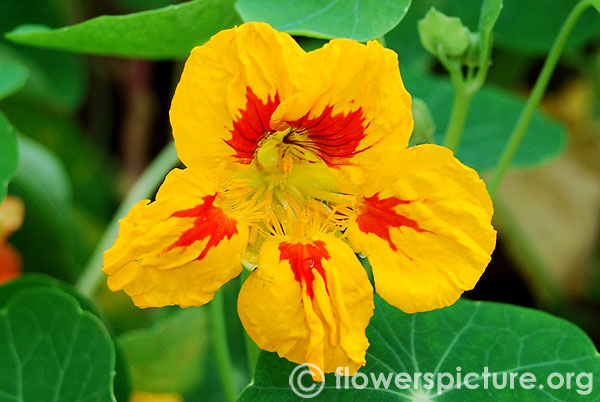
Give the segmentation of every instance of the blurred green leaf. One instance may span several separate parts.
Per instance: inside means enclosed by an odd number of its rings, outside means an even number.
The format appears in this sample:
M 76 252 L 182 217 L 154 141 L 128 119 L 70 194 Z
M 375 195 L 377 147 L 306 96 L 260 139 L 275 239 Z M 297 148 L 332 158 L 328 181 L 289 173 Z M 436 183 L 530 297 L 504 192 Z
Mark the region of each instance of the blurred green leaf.
M 22 227 L 11 236 L 11 241 L 19 250 L 23 258 L 25 271 L 34 272 L 42 272 L 66 281 L 73 281 L 77 276 L 81 261 L 81 255 L 87 251 L 83 248 L 71 215 L 71 185 L 64 167 L 58 158 L 43 146 L 25 136 L 19 136 L 19 164 L 15 175 L 9 186 L 10 193 L 20 197 L 25 202 L 25 219 Z
M 70 203 L 72 197 L 71 190 L 71 185 L 66 170 L 61 162 L 53 153 L 37 142 L 27 137 L 20 135 L 18 139 L 20 154 L 19 162 L 17 172 L 15 176 L 15 182 L 29 181 L 36 184 L 44 195 L 42 198 L 47 198 L 53 205 L 61 205 Z
M 420 0 L 413 3 L 401 23 L 385 35 L 385 38 L 387 47 L 393 50 L 398 54 L 400 67 L 402 72 L 404 67 L 425 67 L 431 62 L 432 57 L 421 44 L 417 26 L 418 21 L 423 18 L 434 2 L 431 0 Z
M 0 359 L 3 363 L 0 367 L 0 386 L 4 400 L 31 402 L 60 401 L 65 402 L 115 402 L 112 389 L 115 360 L 114 348 L 109 335 L 98 318 L 89 312 L 81 310 L 76 300 L 58 289 L 41 288 L 26 290 L 18 293 L 8 301 L 0 312 Z
M 299 45 L 307 52 L 309 52 L 320 48 L 324 46 L 327 42 L 327 41 L 328 40 L 315 38 L 298 36 L 294 38 Z
M 497 24 L 495 37 L 498 45 L 514 51 L 543 55 L 549 50 L 559 30 L 570 11 L 580 0 L 562 0 L 552 1 L 550 5 L 547 0 L 529 0 L 525 2 L 518 0 L 507 0 L 503 11 Z M 600 31 L 600 20 L 596 11 L 589 9 L 580 18 L 567 41 L 566 48 L 572 48 L 581 46 L 595 38 Z
M 598 12 L 600 12 L 600 0 L 591 0 L 592 2 L 592 6 L 595 7 Z
M 76 52 L 135 58 L 157 59 L 186 58 L 193 47 L 203 43 L 220 30 L 234 26 L 239 20 L 233 9 L 233 0 L 195 0 L 178 5 L 121 16 L 102 16 L 68 27 L 57 29 L 52 29 L 46 26 L 30 24 L 20 26 L 6 34 L 6 38 L 17 43 Z
M 5 198 L 8 183 L 15 173 L 18 162 L 18 150 L 16 134 L 12 126 L 6 117 L 0 112 L 0 155 L 3 155 L 0 159 L 0 203 Z
M 34 49 L 8 43 L 1 34 L 0 39 L 0 59 L 9 59 L 23 64 L 29 71 L 30 76 L 24 88 L 16 96 L 45 102 L 46 107 L 63 110 L 74 110 L 82 103 L 86 88 L 86 71 L 81 57 L 58 52 L 39 49 Z M 25 1 L 11 0 L 0 1 L 0 33 L 4 33 L 23 23 L 43 24 L 51 26 L 61 26 L 67 24 L 71 19 L 72 12 L 70 2 L 59 0 L 29 0 Z
M 529 0 L 525 1 L 517 0 L 504 0 L 504 7 L 495 27 L 494 34 L 496 45 L 503 48 L 521 53 L 541 56 L 548 52 L 566 17 L 579 0 Z M 600 20 L 595 11 L 590 9 L 584 12 L 567 41 L 566 49 L 579 47 L 594 39 L 600 31 Z M 482 0 L 464 0 L 460 1 L 446 0 L 437 0 L 440 9 L 452 15 L 459 15 L 467 25 L 474 26 L 477 22 L 479 6 Z
M 411 0 L 365 0 L 361 1 L 347 0 L 329 0 L 325 1 L 313 0 L 279 1 L 269 0 L 238 0 L 236 8 L 244 21 L 262 21 L 271 24 L 275 29 L 292 34 L 325 39 L 341 37 L 363 41 L 381 37 L 398 25 L 407 12 L 411 4 Z
M 600 382 L 600 355 L 586 334 L 573 324 L 545 313 L 511 305 L 461 300 L 453 306 L 424 313 L 406 314 L 376 296 L 375 313 L 367 330 L 370 346 L 366 354 L 367 365 L 359 371 L 364 377 L 355 383 L 368 385 L 365 389 L 352 388 L 351 378 L 338 378 L 333 374 L 326 375 L 324 389 L 311 400 L 317 401 L 396 401 L 400 400 L 423 401 L 477 401 L 494 400 L 501 401 L 594 400 L 594 383 Z M 245 389 L 238 401 L 298 401 L 298 396 L 290 389 L 290 373 L 297 366 L 273 353 L 262 352 L 256 367 L 253 383 Z M 510 373 L 533 373 L 537 381 L 532 389 L 521 388 L 517 377 L 514 388 L 507 385 Z M 552 389 L 546 382 L 551 373 L 559 373 L 565 377 L 572 372 L 575 376 L 583 374 L 585 378 L 571 377 L 571 386 Z M 491 373 L 498 373 L 497 384 L 505 384 L 504 389 L 494 389 L 492 376 L 484 380 L 484 367 Z M 407 389 L 395 385 L 394 376 L 399 373 L 409 374 L 411 381 L 399 383 Z M 448 389 L 439 389 L 438 373 L 448 373 L 441 381 Z M 381 376 L 390 377 L 389 390 L 385 389 Z M 476 377 L 465 383 L 467 373 L 475 373 Z M 320 386 L 309 381 L 301 383 L 306 387 Z M 349 390 L 335 388 L 337 383 L 343 388 L 347 380 L 349 385 Z M 434 374 L 431 385 L 426 378 L 425 373 Z M 413 386 L 415 378 L 419 378 L 419 390 Z M 459 369 L 462 380 L 457 385 L 456 380 Z M 471 385 L 477 389 L 470 389 L 465 385 Z M 453 376 L 451 386 L 448 376 Z M 483 381 L 489 381 L 486 388 Z
M 223 292 L 228 344 L 233 369 L 231 375 L 236 388 L 241 391 L 251 381 L 251 374 L 248 369 L 248 354 L 246 348 L 245 331 L 237 313 L 237 300 L 240 284 L 237 278 L 224 285 L 218 292 Z M 203 358 L 202 369 L 202 377 L 192 389 L 183 393 L 184 401 L 221 402 L 226 400 L 222 387 L 222 383 L 215 365 L 215 343 L 211 331 L 207 331 L 206 335 L 207 339 L 206 353 Z M 206 309 L 208 321 L 210 324 L 212 309 Z
M 0 61 L 0 99 L 7 97 L 16 92 L 24 86 L 28 76 L 28 70 L 22 63 L 10 59 L 2 58 Z
M 470 44 L 470 32 L 462 23 L 459 17 L 450 17 L 432 7 L 427 13 L 424 18 L 419 21 L 417 26 L 422 45 L 429 52 L 434 55 L 439 55 L 441 51 L 443 56 L 460 56 L 465 53 Z
M 502 11 L 494 28 L 494 46 L 532 57 L 546 55 L 568 13 L 578 0 L 554 0 L 550 3 L 546 0 L 504 0 Z M 430 62 L 431 58 L 420 45 L 416 26 L 419 19 L 423 18 L 428 9 L 433 6 L 447 14 L 459 17 L 465 25 L 473 31 L 478 28 L 482 6 L 482 0 L 421 0 L 414 2 L 403 21 L 386 35 L 386 45 L 398 53 L 401 67 L 417 65 L 422 66 Z M 570 36 L 566 46 L 569 49 L 580 47 L 595 39 L 600 31 L 600 20 L 596 11 L 590 9 L 583 14 Z
M 523 108 L 524 101 L 509 92 L 490 86 L 485 86 L 475 95 L 468 116 L 464 133 L 456 156 L 465 164 L 480 171 L 488 170 L 494 167 Z M 532 167 L 543 163 L 559 155 L 565 149 L 565 131 L 562 126 L 537 112 L 513 161 L 514 167 Z M 443 134 L 447 125 L 452 105 L 453 93 L 452 85 L 446 80 L 406 70 L 402 72 L 404 82 L 410 93 L 423 99 L 432 112 L 437 127 L 436 142 L 443 143 Z
M 41 105 L 32 105 L 10 100 L 0 103 L 0 109 L 4 111 L 16 129 L 21 133 L 37 141 L 50 150 L 62 161 L 72 186 L 72 195 L 74 204 L 83 208 L 95 218 L 101 226 L 112 217 L 117 201 L 114 164 L 110 163 L 107 152 L 92 141 L 71 116 L 49 110 Z
M 191 307 L 186 309 L 179 309 L 150 328 L 131 331 L 120 336 L 118 342 L 130 366 L 133 387 L 136 391 L 157 392 L 184 392 L 196 384 L 202 375 L 203 359 L 207 351 L 207 322 L 205 309 Z

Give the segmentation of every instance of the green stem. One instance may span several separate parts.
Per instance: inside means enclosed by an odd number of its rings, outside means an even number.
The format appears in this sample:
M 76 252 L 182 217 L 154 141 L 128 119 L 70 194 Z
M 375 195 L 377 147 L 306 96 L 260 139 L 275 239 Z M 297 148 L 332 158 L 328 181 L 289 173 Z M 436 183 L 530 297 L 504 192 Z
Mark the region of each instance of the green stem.
M 451 115 L 444 139 L 444 146 L 456 152 L 463 133 L 469 109 L 473 96 L 462 88 L 455 87 L 455 96 Z
M 118 220 L 123 218 L 135 203 L 152 195 L 152 193 L 164 179 L 165 176 L 178 162 L 177 154 L 173 143 L 169 143 L 161 152 L 150 164 L 142 174 L 130 190 L 118 209 L 110 223 L 109 223 L 76 284 L 76 288 L 85 296 L 92 297 L 99 283 L 104 277 L 101 270 L 104 251 L 110 247 L 117 236 L 119 225 Z
M 254 369 L 260 353 L 260 350 L 253 340 L 250 337 L 246 331 L 244 331 L 244 335 L 248 364 L 251 376 L 253 378 Z M 240 287 L 244 283 L 247 278 L 251 273 L 251 271 L 245 267 L 244 268 L 240 277 Z
M 582 0 L 573 8 L 563 24 L 558 35 L 555 40 L 546 59 L 541 72 L 537 79 L 533 89 L 513 130 L 513 131 L 488 184 L 488 191 L 493 198 L 520 145 L 530 123 L 544 94 L 557 63 L 567 40 L 571 32 L 577 21 L 585 9 L 591 5 L 590 0 Z
M 462 67 L 461 63 L 454 59 L 449 59 L 445 54 L 441 46 L 438 50 L 438 58 L 442 64 L 449 72 L 451 81 L 455 92 L 453 106 L 449 122 L 444 137 L 444 145 L 454 151 L 457 150 L 464 128 L 469 108 L 473 94 L 470 94 L 467 89 L 469 88 L 466 84 L 462 71 Z
M 237 392 L 235 384 L 233 380 L 233 367 L 231 361 L 231 357 L 229 349 L 226 325 L 224 299 L 223 289 L 216 292 L 213 299 L 210 304 L 211 310 L 211 324 L 216 361 L 226 402 L 235 402 L 237 396 Z

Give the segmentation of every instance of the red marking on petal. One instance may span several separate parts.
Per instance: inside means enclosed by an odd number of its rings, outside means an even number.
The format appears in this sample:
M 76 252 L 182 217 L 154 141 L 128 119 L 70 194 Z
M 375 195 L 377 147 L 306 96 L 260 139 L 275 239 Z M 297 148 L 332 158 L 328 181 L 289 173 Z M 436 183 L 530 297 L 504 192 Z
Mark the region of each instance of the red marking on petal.
M 418 232 L 427 232 L 427 230 L 422 229 L 416 221 L 409 218 L 396 212 L 394 208 L 398 205 L 405 205 L 414 202 L 392 197 L 383 199 L 379 199 L 379 192 L 372 196 L 364 198 L 364 203 L 356 220 L 360 230 L 365 233 L 372 233 L 388 242 L 392 250 L 397 251 L 397 247 L 392 241 L 390 235 L 390 228 L 408 227 Z
M 274 132 L 270 127 L 270 122 L 271 116 L 280 102 L 278 93 L 274 99 L 269 98 L 266 102 L 261 101 L 249 86 L 246 91 L 246 104 L 244 109 L 240 109 L 241 116 L 233 123 L 232 136 L 230 140 L 224 140 L 235 152 L 234 157 L 244 164 L 250 164 L 260 141 L 268 134 Z
M 326 274 L 322 264 L 322 259 L 331 259 L 323 241 L 319 240 L 308 244 L 295 243 L 295 244 L 284 242 L 279 245 L 280 257 L 280 261 L 288 260 L 295 277 L 295 280 L 306 286 L 307 293 L 312 300 L 314 296 L 313 282 L 315 278 L 313 270 L 316 270 L 319 275 L 323 278 L 328 295 L 329 293 L 326 278 Z
M 164 250 L 166 252 L 178 247 L 187 247 L 198 241 L 208 238 L 208 241 L 204 249 L 197 258 L 199 260 L 203 259 L 207 254 L 211 247 L 216 247 L 224 238 L 231 239 L 237 232 L 237 221 L 225 214 L 222 209 L 214 206 L 213 203 L 217 194 L 203 197 L 203 203 L 193 208 L 175 212 L 170 217 L 185 218 L 195 218 L 192 227 L 181 234 L 178 240 Z
M 348 164 L 348 159 L 369 148 L 357 149 L 359 144 L 366 135 L 365 131 L 368 126 L 365 122 L 362 107 L 347 114 L 339 114 L 333 115 L 333 106 L 327 106 L 319 116 L 310 119 L 307 115 L 296 121 L 287 123 L 296 129 L 296 135 L 290 142 L 312 151 L 320 157 L 328 166 L 332 166 Z

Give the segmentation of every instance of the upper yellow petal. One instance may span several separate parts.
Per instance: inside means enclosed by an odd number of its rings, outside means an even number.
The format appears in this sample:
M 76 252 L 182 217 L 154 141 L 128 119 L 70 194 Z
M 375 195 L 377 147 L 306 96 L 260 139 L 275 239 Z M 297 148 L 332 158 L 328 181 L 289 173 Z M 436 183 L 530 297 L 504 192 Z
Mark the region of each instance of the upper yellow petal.
M 236 28 L 220 32 L 204 45 L 194 49 L 186 65 L 174 97 L 170 113 L 178 154 L 187 166 L 202 168 L 224 166 L 233 170 L 245 169 L 262 157 L 262 166 L 257 167 L 272 175 L 274 167 L 284 173 L 293 172 L 293 166 L 299 162 L 320 162 L 336 170 L 331 173 L 338 182 L 348 177 L 353 181 L 363 180 L 362 168 L 375 166 L 380 160 L 393 157 L 395 151 L 405 148 L 412 130 L 411 99 L 402 82 L 396 54 L 375 41 L 364 44 L 344 39 L 333 40 L 320 49 L 305 53 L 288 34 L 280 33 L 263 23 L 247 23 Z M 261 147 L 269 149 L 260 154 Z
M 281 99 L 290 95 L 296 89 L 291 77 L 291 69 L 298 58 L 305 53 L 288 34 L 277 32 L 265 23 L 247 23 L 235 28 L 219 32 L 205 44 L 193 49 L 187 61 L 171 105 L 170 116 L 178 155 L 187 167 L 212 168 L 223 163 L 235 168 L 236 157 L 243 161 L 246 150 L 253 154 L 256 145 L 269 129 L 268 124 L 270 115 Z M 234 122 L 240 123 L 234 128 Z
M 440 308 L 454 303 L 464 291 L 473 288 L 490 260 L 490 256 L 495 246 L 496 234 L 491 224 L 493 210 L 491 201 L 484 184 L 475 171 L 461 164 L 448 149 L 433 145 L 423 145 L 406 149 L 398 154 L 397 160 L 386 165 L 366 183 L 356 205 L 357 216 L 351 221 L 346 233 L 354 249 L 367 255 L 373 268 L 376 290 L 388 302 L 409 313 Z
M 300 121 L 297 125 L 306 131 L 304 136 L 330 165 L 372 165 L 379 162 L 383 156 L 391 156 L 395 151 L 406 147 L 413 127 L 411 108 L 411 98 L 403 84 L 398 66 L 397 54 L 372 40 L 365 45 L 349 39 L 334 39 L 321 48 L 308 53 L 298 61 L 295 80 L 298 84 L 299 92 L 282 101 L 272 117 L 272 125 L 276 126 L 284 122 Z

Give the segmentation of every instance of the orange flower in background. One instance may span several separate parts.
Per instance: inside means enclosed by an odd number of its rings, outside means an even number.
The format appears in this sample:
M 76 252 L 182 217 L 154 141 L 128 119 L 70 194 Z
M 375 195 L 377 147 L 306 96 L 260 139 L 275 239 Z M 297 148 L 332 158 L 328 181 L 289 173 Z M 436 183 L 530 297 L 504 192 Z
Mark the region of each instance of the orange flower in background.
M 14 247 L 6 242 L 9 236 L 21 227 L 24 217 L 24 206 L 21 200 L 12 196 L 7 196 L 0 204 L 0 284 L 7 282 L 21 275 L 22 261 L 20 254 Z
M 197 306 L 207 303 L 224 283 L 240 274 L 243 264 L 254 269 L 241 288 L 237 308 L 244 327 L 258 346 L 298 363 L 310 362 L 331 373 L 339 366 L 348 366 L 352 375 L 364 364 L 368 341 L 364 332 L 373 313 L 373 288 L 355 253 L 370 257 L 376 291 L 391 304 L 409 313 L 445 307 L 455 302 L 465 290 L 473 288 L 489 261 L 497 237 L 491 225 L 492 205 L 484 184 L 475 171 L 461 164 L 448 149 L 430 144 L 406 148 L 413 126 L 410 97 L 401 80 L 396 54 L 373 40 L 365 44 L 339 38 L 307 54 L 288 34 L 277 32 L 265 23 L 249 23 L 216 34 L 208 43 L 192 50 L 177 88 L 170 113 L 178 155 L 187 168 L 170 171 L 153 201 L 139 201 L 122 221 L 117 240 L 105 254 L 104 267 L 111 291 L 123 289 L 139 307 L 174 305 Z

